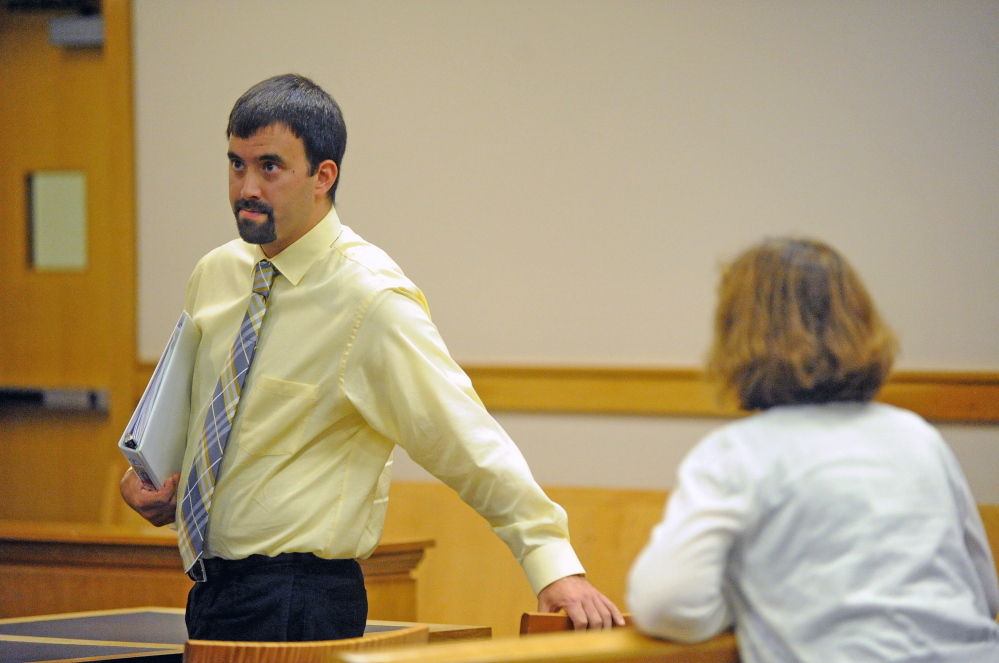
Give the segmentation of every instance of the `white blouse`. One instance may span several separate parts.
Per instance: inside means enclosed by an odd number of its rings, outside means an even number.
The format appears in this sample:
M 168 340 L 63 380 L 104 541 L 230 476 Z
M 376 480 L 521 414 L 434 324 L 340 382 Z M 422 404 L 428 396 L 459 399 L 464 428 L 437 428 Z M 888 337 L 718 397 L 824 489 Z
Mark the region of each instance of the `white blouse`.
M 914 413 L 882 404 L 837 404 L 778 407 L 726 426 L 708 436 L 684 459 L 664 517 L 630 571 L 627 601 L 639 629 L 654 635 L 684 641 L 704 640 L 735 624 L 742 662 L 809 661 L 856 663 L 867 661 L 999 661 L 999 591 L 995 569 L 977 507 L 957 461 L 937 431 Z

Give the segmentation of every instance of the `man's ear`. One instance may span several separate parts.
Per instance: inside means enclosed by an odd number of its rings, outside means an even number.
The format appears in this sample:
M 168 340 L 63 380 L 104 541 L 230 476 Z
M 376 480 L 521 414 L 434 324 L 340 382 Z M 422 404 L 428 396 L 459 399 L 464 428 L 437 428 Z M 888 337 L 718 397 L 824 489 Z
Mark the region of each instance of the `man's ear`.
M 316 170 L 316 180 L 314 193 L 317 198 L 324 197 L 336 181 L 338 174 L 338 169 L 334 161 L 330 160 L 325 160 L 319 164 Z

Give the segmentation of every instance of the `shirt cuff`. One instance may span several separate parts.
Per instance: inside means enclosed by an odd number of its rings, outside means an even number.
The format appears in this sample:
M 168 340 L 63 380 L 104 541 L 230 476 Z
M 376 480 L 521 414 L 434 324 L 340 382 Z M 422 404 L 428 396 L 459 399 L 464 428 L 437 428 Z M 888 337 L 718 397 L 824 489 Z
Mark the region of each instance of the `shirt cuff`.
M 524 557 L 522 567 L 532 588 L 536 595 L 549 584 L 563 577 L 586 573 L 568 541 L 559 541 L 539 547 Z

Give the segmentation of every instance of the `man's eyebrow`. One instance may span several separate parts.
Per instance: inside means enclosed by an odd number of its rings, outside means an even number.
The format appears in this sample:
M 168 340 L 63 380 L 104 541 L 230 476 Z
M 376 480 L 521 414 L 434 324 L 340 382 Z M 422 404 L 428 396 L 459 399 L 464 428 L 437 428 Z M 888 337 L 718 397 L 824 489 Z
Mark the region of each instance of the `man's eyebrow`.
M 270 162 L 282 165 L 286 162 L 279 154 L 269 154 L 260 155 L 256 159 L 257 162 Z M 243 157 L 231 151 L 226 153 L 229 160 L 235 160 L 244 161 Z
M 257 158 L 257 162 L 268 162 L 275 163 L 279 165 L 284 165 L 285 161 L 280 155 L 276 154 L 263 154 Z

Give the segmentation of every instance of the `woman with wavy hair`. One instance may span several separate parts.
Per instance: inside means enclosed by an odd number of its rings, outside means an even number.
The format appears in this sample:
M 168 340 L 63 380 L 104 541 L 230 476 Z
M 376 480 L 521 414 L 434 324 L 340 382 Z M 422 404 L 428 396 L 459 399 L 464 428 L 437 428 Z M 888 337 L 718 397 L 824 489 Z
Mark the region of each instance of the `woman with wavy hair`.
M 817 241 L 781 238 L 767 240 L 739 256 L 722 274 L 709 367 L 725 391 L 735 395 L 744 409 L 761 412 L 725 426 L 699 443 L 684 460 L 664 517 L 630 572 L 627 600 L 639 628 L 652 635 L 691 642 L 706 639 L 735 624 L 742 663 L 810 661 L 859 663 L 865 661 L 999 661 L 999 586 L 983 526 L 965 477 L 940 433 L 912 412 L 872 401 L 892 366 L 897 344 L 854 271 L 834 249 Z

